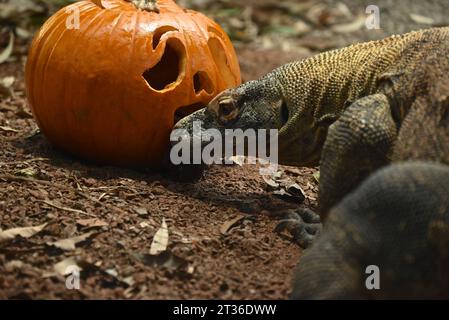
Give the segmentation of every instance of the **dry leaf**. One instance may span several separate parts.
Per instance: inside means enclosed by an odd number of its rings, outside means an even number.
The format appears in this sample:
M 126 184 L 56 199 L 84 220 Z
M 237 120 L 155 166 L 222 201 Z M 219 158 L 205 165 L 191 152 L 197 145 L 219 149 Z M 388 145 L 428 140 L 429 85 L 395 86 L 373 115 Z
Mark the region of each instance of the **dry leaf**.
M 313 175 L 314 178 L 317 183 L 319 183 L 320 177 L 320 171 L 316 171 Z
M 174 270 L 186 265 L 188 262 L 184 259 L 179 257 L 168 251 L 163 252 L 156 255 L 142 254 L 134 254 L 135 258 L 143 263 L 148 266 L 157 267 L 165 267 Z
M 122 281 L 126 284 L 131 287 L 132 286 L 135 284 L 135 281 L 133 276 L 129 276 L 127 277 L 122 279 Z
M 280 170 L 276 172 L 272 175 L 273 179 L 278 180 L 276 179 L 280 179 L 283 175 L 283 171 Z
M 136 208 L 135 211 L 139 216 L 144 216 L 148 215 L 148 210 L 146 208 L 142 207 L 138 208 Z
M 274 195 L 285 200 L 290 201 L 297 203 L 297 202 L 302 203 L 305 199 L 305 195 L 300 187 L 299 190 L 295 187 L 290 187 L 291 192 L 284 188 L 274 191 L 273 192 Z
M 168 244 L 169 237 L 168 228 L 164 217 L 163 219 L 161 228 L 157 231 L 153 239 L 150 250 L 150 255 L 156 255 L 162 252 L 166 251 Z
M 92 237 L 95 233 L 94 232 L 90 232 L 79 236 L 66 239 L 59 240 L 55 242 L 47 242 L 47 246 L 52 246 L 58 248 L 62 250 L 69 251 L 74 250 L 76 249 L 76 245 L 87 240 Z
M 274 189 L 278 188 L 280 184 L 275 181 L 270 177 L 266 176 L 262 176 L 263 180 L 265 181 L 268 186 Z
M 279 197 L 289 201 L 293 200 L 296 202 L 303 202 L 305 199 L 305 194 L 301 187 L 296 183 L 292 181 L 289 177 L 282 178 L 283 174 L 283 171 L 277 171 L 270 177 L 263 177 L 266 183 L 273 189 L 274 189 L 273 194 Z
M 61 261 L 53 266 L 53 268 L 57 275 L 66 276 L 72 274 L 74 269 L 76 268 L 78 270 L 83 270 L 78 265 L 74 257 L 70 257 Z
M 290 196 L 290 194 L 284 189 L 281 189 L 273 191 L 273 194 L 282 198 L 289 198 Z
M 33 177 L 37 176 L 39 172 L 33 168 L 31 167 L 23 169 L 22 169 L 15 172 L 15 175 L 29 177 Z
M 4 126 L 0 126 L 0 130 L 2 130 L 6 132 L 13 132 L 17 133 L 21 131 L 14 129 L 10 127 Z
M 286 191 L 300 202 L 303 202 L 305 199 L 305 194 L 302 188 L 296 183 L 295 183 L 288 186 L 287 185 Z
M 6 48 L 1 52 L 0 53 L 0 64 L 1 64 L 8 60 L 11 55 L 13 51 L 14 43 L 14 34 L 11 30 L 9 33 L 9 42 Z
M 44 277 L 53 277 L 56 275 L 64 276 L 73 275 L 74 271 L 81 272 L 79 271 L 94 272 L 102 276 L 102 278 L 107 277 L 108 281 L 112 280 L 116 283 L 113 285 L 123 285 L 127 287 L 132 285 L 133 281 L 132 277 L 122 279 L 118 276 L 118 272 L 114 269 L 110 269 L 104 270 L 100 268 L 102 261 L 98 261 L 94 264 L 87 261 L 79 257 L 70 257 L 54 265 L 54 272 L 50 273 L 44 274 Z
M 81 219 L 76 221 L 77 224 L 83 227 L 90 228 L 94 228 L 107 227 L 109 224 L 106 222 L 97 218 L 93 218 L 91 219 Z
M 220 230 L 221 234 L 225 235 L 234 227 L 247 216 L 243 215 L 240 215 L 235 218 L 227 221 L 221 226 Z
M 105 270 L 105 272 L 115 278 L 118 278 L 118 274 L 117 270 L 112 268 L 113 269 L 109 269 Z
M 12 87 L 15 82 L 16 78 L 13 76 L 8 76 L 1 79 L 0 80 L 0 85 L 6 88 L 8 88 Z
M 303 173 L 299 168 L 293 167 L 289 167 L 285 169 L 285 172 L 291 174 L 292 174 L 296 176 L 302 176 L 303 174 Z
M 6 262 L 4 266 L 6 270 L 20 270 L 26 265 L 23 261 L 17 260 L 13 260 Z
M 195 267 L 191 265 L 189 267 L 188 265 L 187 272 L 189 274 L 194 274 L 195 270 Z
M 143 229 L 144 229 L 148 227 L 150 227 L 150 225 L 146 222 L 142 222 L 138 225 Z
M 416 23 L 426 25 L 434 25 L 435 23 L 434 19 L 433 19 L 429 17 L 423 16 L 418 14 L 410 13 L 410 18 Z
M 18 236 L 20 236 L 24 238 L 29 238 L 35 235 L 43 230 L 47 225 L 47 223 L 44 224 L 39 226 L 31 227 L 15 228 L 3 231 L 0 232 L 0 243 L 6 241 L 11 240 L 17 237 Z
M 348 23 L 335 25 L 330 28 L 335 32 L 340 33 L 348 33 L 353 32 L 359 30 L 365 26 L 366 17 L 362 16 L 360 16 L 352 22 Z
M 353 19 L 353 16 L 350 10 L 346 4 L 342 2 L 338 2 L 336 6 L 336 7 L 341 14 L 347 18 L 352 19 Z
M 33 34 L 29 31 L 25 29 L 18 26 L 16 26 L 15 30 L 18 37 L 23 39 L 27 39 L 31 38 Z
M 0 96 L 3 96 L 1 95 L 8 97 L 14 96 L 14 92 L 13 87 L 12 87 L 15 81 L 16 80 L 14 76 L 8 76 L 1 79 L 0 80 Z

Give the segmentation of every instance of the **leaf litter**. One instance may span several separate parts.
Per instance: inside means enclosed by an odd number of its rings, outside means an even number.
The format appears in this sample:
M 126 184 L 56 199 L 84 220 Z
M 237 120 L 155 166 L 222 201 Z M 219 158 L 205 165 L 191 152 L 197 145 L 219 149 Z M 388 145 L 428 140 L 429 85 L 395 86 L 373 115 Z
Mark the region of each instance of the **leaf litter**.
M 14 228 L 3 231 L 0 232 L 0 243 L 11 240 L 15 239 L 16 237 L 29 238 L 39 233 L 44 230 L 47 225 L 47 223 L 41 225 L 32 227 L 26 227 Z

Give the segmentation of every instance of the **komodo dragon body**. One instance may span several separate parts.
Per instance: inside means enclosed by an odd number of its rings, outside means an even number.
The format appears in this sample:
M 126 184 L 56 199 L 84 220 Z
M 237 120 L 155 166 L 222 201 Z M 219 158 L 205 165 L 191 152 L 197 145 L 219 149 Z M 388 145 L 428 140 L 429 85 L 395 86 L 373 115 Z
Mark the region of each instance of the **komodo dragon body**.
M 288 229 L 301 246 L 308 247 L 316 235 L 320 234 L 310 249 L 306 250 L 299 263 L 293 293 L 293 298 L 382 298 L 449 297 L 449 28 L 434 28 L 391 37 L 381 40 L 353 45 L 342 49 L 323 53 L 307 59 L 282 66 L 260 79 L 223 92 L 205 108 L 180 121 L 175 127 L 192 131 L 192 121 L 201 119 L 203 128 L 256 128 L 279 128 L 279 163 L 288 165 L 309 166 L 320 165 L 319 200 L 318 216 L 310 210 L 299 209 L 289 214 L 279 227 Z M 369 265 L 379 266 L 380 275 L 380 290 L 367 290 L 365 280 L 369 275 L 365 273 Z M 319 228 L 320 217 L 325 224 L 321 233 Z

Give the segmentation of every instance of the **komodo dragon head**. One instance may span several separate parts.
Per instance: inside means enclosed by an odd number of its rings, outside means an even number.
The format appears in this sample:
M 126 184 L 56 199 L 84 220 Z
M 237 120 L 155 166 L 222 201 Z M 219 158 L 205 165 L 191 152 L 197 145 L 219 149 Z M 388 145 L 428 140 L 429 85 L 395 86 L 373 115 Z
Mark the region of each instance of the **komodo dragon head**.
M 250 81 L 236 88 L 229 89 L 222 92 L 211 101 L 206 108 L 200 110 L 182 119 L 176 124 L 175 129 L 187 129 L 190 133 L 192 121 L 202 121 L 202 125 L 203 129 L 215 128 L 220 130 L 240 128 L 244 130 L 249 129 L 280 129 L 287 122 L 289 113 L 288 109 L 282 98 L 281 92 L 274 87 L 262 87 L 260 81 Z
M 238 87 L 224 91 L 217 96 L 204 108 L 182 119 L 175 125 L 174 129 L 182 129 L 187 130 L 190 136 L 194 138 L 193 121 L 201 121 L 201 134 L 204 138 L 204 130 L 213 128 L 218 129 L 224 137 L 224 129 L 240 129 L 244 130 L 251 129 L 279 129 L 278 144 L 278 158 L 280 164 L 303 166 L 314 166 L 318 164 L 320 156 L 321 147 L 324 141 L 325 134 L 313 119 L 313 112 L 306 110 L 300 112 L 286 99 L 281 86 L 273 75 L 269 74 L 260 80 L 247 82 Z

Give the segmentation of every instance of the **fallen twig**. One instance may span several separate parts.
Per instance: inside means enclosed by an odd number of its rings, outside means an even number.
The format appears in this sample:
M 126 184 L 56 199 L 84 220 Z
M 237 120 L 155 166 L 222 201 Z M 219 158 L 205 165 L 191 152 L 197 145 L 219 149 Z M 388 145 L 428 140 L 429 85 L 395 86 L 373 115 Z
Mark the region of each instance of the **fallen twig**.
M 60 206 L 54 203 L 49 200 L 42 200 L 39 202 L 42 202 L 52 207 L 65 211 L 77 213 L 86 215 L 91 216 L 93 216 L 84 211 L 80 210 L 74 209 L 67 207 Z

